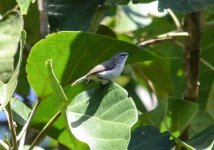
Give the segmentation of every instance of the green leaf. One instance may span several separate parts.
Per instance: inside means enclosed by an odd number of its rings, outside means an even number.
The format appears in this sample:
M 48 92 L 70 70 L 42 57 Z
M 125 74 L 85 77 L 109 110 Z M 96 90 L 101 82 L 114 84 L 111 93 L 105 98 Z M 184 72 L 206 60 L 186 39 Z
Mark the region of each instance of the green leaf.
M 15 98 L 12 98 L 10 102 L 11 107 L 12 109 L 13 117 L 16 122 L 18 122 L 18 124 L 24 126 L 24 125 L 28 118 L 31 111 L 31 109 L 24 104 L 24 103 Z
M 65 120 L 66 120 L 66 108 L 68 100 L 67 96 L 65 94 L 54 73 L 53 69 L 52 60 L 48 60 L 47 62 L 46 60 L 46 64 L 49 76 L 51 80 L 52 87 L 55 93 L 57 104 L 58 109 L 61 111 L 62 117 L 65 119 L 63 120 L 65 125 L 66 125 L 66 127 L 67 131 L 69 127 L 68 126 Z M 73 143 L 76 142 L 76 143 L 80 141 L 75 140 L 72 134 L 70 133 L 71 134 L 69 140 L 73 142 Z M 81 146 L 81 143 L 80 144 Z
M 116 53 L 123 51 L 131 51 L 132 55 L 128 59 L 128 63 L 132 63 L 147 60 L 155 57 L 149 52 L 131 44 L 114 39 L 104 36 L 82 32 L 57 32 L 59 33 L 52 34 L 46 37 L 46 39 L 40 41 L 32 48 L 28 59 L 26 68 L 30 84 L 38 96 L 42 100 L 39 107 L 32 120 L 32 127 L 41 130 L 43 125 L 45 125 L 54 115 L 58 110 L 58 105 L 54 96 L 54 92 L 51 86 L 47 70 L 45 64 L 46 60 L 52 59 L 54 63 L 54 70 L 56 77 L 62 86 L 65 93 L 69 99 L 69 101 L 77 94 L 86 89 L 86 85 L 80 84 L 79 86 L 73 87 L 67 85 L 86 73 L 95 65 L 109 58 Z M 76 149 L 81 150 L 82 145 L 75 144 L 69 140 L 68 141 L 69 136 L 65 129 L 65 125 L 64 118 L 60 117 L 53 126 L 48 132 L 48 135 L 56 140 L 72 149 Z M 51 111 L 46 111 L 50 109 L 51 107 Z
M 15 56 L 18 46 L 18 43 L 20 39 L 20 33 L 23 28 L 23 19 L 21 15 L 17 12 L 16 11 L 12 11 L 3 16 L 3 17 L 0 21 L 0 64 L 0 80 L 5 83 L 10 79 L 12 73 L 14 68 L 13 65 L 14 61 L 13 57 Z
M 52 86 L 53 89 L 56 95 L 57 99 L 58 108 L 60 109 L 62 114 L 64 115 L 65 109 L 63 108 L 67 106 L 67 104 L 68 100 L 61 86 L 54 73 L 53 69 L 52 60 L 48 60 L 47 62 L 46 60 L 47 71 L 48 69 L 48 74 L 50 78 Z
M 197 149 L 212 150 L 214 143 L 214 125 L 213 125 L 199 133 L 194 137 L 190 140 L 186 142 L 188 144 L 192 146 Z
M 190 123 L 197 112 L 199 107 L 198 104 L 191 102 L 186 101 L 178 99 L 171 98 L 167 101 L 169 102 L 164 102 L 160 103 L 158 107 L 152 111 L 143 114 L 141 119 L 142 124 L 154 125 L 160 127 L 161 131 L 168 131 L 168 130 L 176 137 L 178 137 L 182 132 Z
M 170 140 L 170 135 L 168 132 L 160 133 L 158 128 L 151 126 L 144 126 L 140 128 L 137 128 L 132 134 L 128 149 L 131 150 L 141 150 L 145 149 L 152 150 L 161 150 L 159 149 L 167 150 L 171 149 L 174 145 L 174 140 Z
M 19 60 L 15 69 L 9 81 L 7 82 L 9 83 L 4 84 L 4 83 L 0 81 L 0 104 L 1 102 L 0 110 L 4 109 L 4 108 L 9 102 L 12 96 L 13 95 L 18 82 L 17 77 L 18 79 L 19 71 L 21 66 L 22 56 L 22 51 L 25 43 L 26 35 L 24 31 L 22 31 L 21 34 L 20 43 Z
M 28 11 L 30 4 L 32 0 L 16 0 L 20 8 L 21 13 L 22 15 L 26 15 Z
M 159 10 L 162 11 L 165 9 L 169 8 L 176 11 L 183 12 L 189 12 L 198 11 L 203 9 L 214 5 L 214 1 L 212 0 L 196 0 L 198 1 L 194 0 L 187 0 L 189 1 L 185 0 L 159 0 Z
M 48 0 L 46 5 L 47 9 L 49 22 L 51 30 L 51 31 L 66 30 L 75 30 L 88 31 L 89 26 L 95 10 L 101 2 L 98 0 L 87 1 L 83 0 Z
M 137 119 L 137 110 L 135 105 L 132 99 L 127 97 L 128 93 L 121 87 L 114 83 L 111 83 L 94 90 L 89 90 L 81 93 L 75 97 L 69 105 L 67 109 L 67 118 L 69 125 L 71 131 L 74 135 L 77 138 L 81 141 L 86 142 L 89 146 L 91 150 L 104 150 L 115 149 L 126 150 L 130 139 L 130 131 L 132 126 L 136 123 Z
M 123 51 L 129 51 L 133 53 L 128 59 L 128 63 L 132 63 L 155 58 L 150 52 L 146 50 L 142 50 L 141 48 L 131 44 L 121 41 L 104 36 L 82 32 L 57 32 L 59 33 L 52 34 L 46 37 L 46 39 L 42 40 L 35 45 L 32 49 L 28 58 L 27 65 L 26 69 L 28 74 L 28 79 L 31 85 L 39 97 L 43 97 L 52 92 L 52 87 L 47 83 L 49 83 L 47 71 L 45 67 L 45 61 L 52 59 L 56 68 L 55 73 L 59 81 L 63 86 L 68 84 L 85 74 L 95 65 L 109 58 L 116 53 Z

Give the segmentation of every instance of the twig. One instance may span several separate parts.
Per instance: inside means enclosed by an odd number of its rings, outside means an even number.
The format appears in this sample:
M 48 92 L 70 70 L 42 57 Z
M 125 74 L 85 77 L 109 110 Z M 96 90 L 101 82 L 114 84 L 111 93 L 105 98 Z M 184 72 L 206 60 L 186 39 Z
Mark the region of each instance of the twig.
M 137 45 L 139 45 L 143 47 L 144 47 L 155 44 L 160 42 L 172 40 L 174 38 L 170 37 L 167 37 L 163 38 L 155 38 L 144 41 L 142 41 L 142 42 Z
M 143 41 L 142 41 L 139 43 L 137 44 L 143 47 L 149 46 L 153 44 L 160 43 L 158 42 L 163 42 L 171 40 L 175 39 L 173 38 L 175 37 L 184 36 L 188 36 L 190 35 L 186 32 L 181 32 L 174 31 L 170 32 L 159 35 L 156 37 L 155 38 Z
M 9 146 L 3 141 L 0 139 L 0 144 L 5 150 L 9 150 Z
M 48 18 L 46 9 L 45 4 L 46 0 L 37 0 L 39 13 L 40 17 L 39 15 L 40 19 L 40 33 L 43 39 L 49 32 L 48 27 Z
M 178 31 L 182 30 L 181 29 L 181 25 L 178 19 L 174 13 L 171 9 L 167 9 L 167 10 L 169 14 L 172 18 L 175 24 Z
M 4 110 L 5 114 L 6 114 L 9 126 L 11 132 L 12 142 L 12 149 L 15 150 L 17 147 L 16 131 L 14 124 L 12 113 L 12 112 L 11 108 L 10 103 L 9 103 Z
M 27 121 L 23 127 L 21 131 L 17 137 L 17 141 L 21 141 L 20 140 L 27 130 L 29 126 L 33 116 L 37 109 L 41 101 L 39 98 L 35 103 L 35 104 Z
M 170 32 L 167 33 L 163 34 L 162 34 L 156 37 L 160 38 L 171 37 L 187 36 L 189 36 L 188 32 L 183 32 L 174 31 Z
M 59 110 L 51 119 L 43 128 L 36 137 L 33 141 L 31 145 L 30 146 L 29 150 L 32 150 L 35 145 L 36 145 L 39 140 L 39 138 L 40 140 L 42 136 L 43 137 L 48 128 L 61 116 L 61 112 Z
M 214 71 L 214 66 L 213 66 L 208 62 L 201 58 L 200 61 L 206 66 L 213 71 Z

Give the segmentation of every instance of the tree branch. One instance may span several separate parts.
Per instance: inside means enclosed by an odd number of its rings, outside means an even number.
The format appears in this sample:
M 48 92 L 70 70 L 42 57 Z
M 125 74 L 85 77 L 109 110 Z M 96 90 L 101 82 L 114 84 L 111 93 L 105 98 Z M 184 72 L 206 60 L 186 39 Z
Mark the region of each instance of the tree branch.
M 12 112 L 11 108 L 10 103 L 9 103 L 4 110 L 5 114 L 6 114 L 9 126 L 11 132 L 12 142 L 12 150 L 15 150 L 17 147 L 16 131 L 14 124 L 12 113 Z
M 39 15 L 40 19 L 40 33 L 43 39 L 49 32 L 48 27 L 48 18 L 46 8 L 45 6 L 46 0 L 37 0 L 39 13 L 40 17 Z
M 48 128 L 61 116 L 61 112 L 59 110 L 50 120 L 43 128 L 36 137 L 33 141 L 29 148 L 29 150 L 32 150 L 33 148 L 41 138 L 42 137 L 43 137 Z
M 184 30 L 188 32 L 191 35 L 185 39 L 185 65 L 186 85 L 186 89 L 184 94 L 184 98 L 187 100 L 192 101 L 196 101 L 196 100 L 198 96 L 199 85 L 198 84 L 199 73 L 200 55 L 200 47 L 201 27 L 201 12 L 195 12 L 187 14 L 186 15 L 184 19 Z

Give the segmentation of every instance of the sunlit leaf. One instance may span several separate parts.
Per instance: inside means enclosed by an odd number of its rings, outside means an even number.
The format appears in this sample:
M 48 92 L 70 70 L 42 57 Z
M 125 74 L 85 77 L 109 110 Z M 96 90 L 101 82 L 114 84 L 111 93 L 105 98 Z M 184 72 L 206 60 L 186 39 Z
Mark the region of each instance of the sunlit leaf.
M 114 83 L 110 83 L 95 90 L 91 90 L 81 93 L 75 97 L 69 105 L 67 111 L 67 118 L 71 132 L 73 133 L 75 137 L 82 141 L 87 143 L 91 150 L 104 150 L 115 149 L 126 150 L 130 139 L 130 131 L 132 126 L 136 123 L 137 119 L 137 110 L 135 105 L 132 99 L 127 97 L 127 92 L 122 88 Z

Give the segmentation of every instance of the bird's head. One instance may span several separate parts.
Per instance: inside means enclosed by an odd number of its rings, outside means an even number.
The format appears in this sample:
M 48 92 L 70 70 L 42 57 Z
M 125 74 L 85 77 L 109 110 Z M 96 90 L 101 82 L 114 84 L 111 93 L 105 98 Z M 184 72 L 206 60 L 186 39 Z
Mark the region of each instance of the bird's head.
M 113 56 L 112 58 L 115 62 L 120 63 L 125 63 L 130 53 L 126 52 L 122 52 L 120 53 L 119 53 Z

